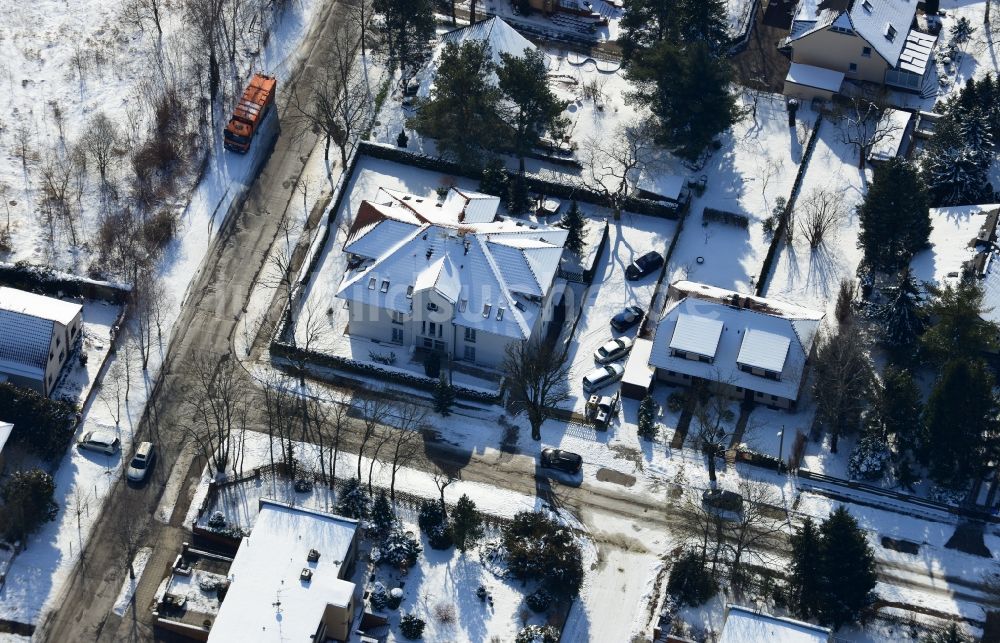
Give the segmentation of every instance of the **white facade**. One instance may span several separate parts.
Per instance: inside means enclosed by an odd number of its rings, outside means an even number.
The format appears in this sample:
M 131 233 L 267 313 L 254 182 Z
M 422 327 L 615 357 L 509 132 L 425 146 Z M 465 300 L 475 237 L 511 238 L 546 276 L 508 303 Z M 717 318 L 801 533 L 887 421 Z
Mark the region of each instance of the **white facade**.
M 348 333 L 384 344 L 437 351 L 452 359 L 494 369 L 501 364 L 510 343 L 545 336 L 555 307 L 553 285 L 567 234 L 564 230 L 496 216 L 499 198 L 452 189 L 443 200 L 428 199 L 381 189 L 376 198 L 361 205 L 344 248 L 350 263 L 336 297 L 346 300 L 349 310 Z
M 58 381 L 60 373 L 82 332 L 82 305 L 6 287 L 0 287 L 0 376 L 15 384 L 36 390 L 46 396 L 50 395 Z

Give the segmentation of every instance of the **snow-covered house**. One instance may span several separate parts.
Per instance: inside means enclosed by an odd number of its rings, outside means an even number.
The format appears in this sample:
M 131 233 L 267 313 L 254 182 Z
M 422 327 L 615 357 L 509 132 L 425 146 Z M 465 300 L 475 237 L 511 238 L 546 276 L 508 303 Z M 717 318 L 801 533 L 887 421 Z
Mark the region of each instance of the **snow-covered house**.
M 4 422 L 0 421 L 0 473 L 2 473 L 5 464 L 4 449 L 13 431 L 14 425 L 8 422 Z
M 537 47 L 501 18 L 495 16 L 471 25 L 455 29 L 442 35 L 439 43 L 433 53 L 429 63 L 422 73 L 417 95 L 424 97 L 429 96 L 433 87 L 434 76 L 440 63 L 441 52 L 449 42 L 459 46 L 467 42 L 484 43 L 488 45 L 493 63 L 498 66 L 502 63 L 501 53 L 522 58 L 526 49 L 534 52 Z M 495 73 L 490 77 L 494 83 L 498 80 Z
M 775 300 L 752 296 L 689 281 L 678 281 L 670 286 L 668 303 L 657 326 L 648 364 L 655 369 L 656 380 L 687 386 L 700 381 L 706 382 L 718 392 L 738 399 L 757 402 L 773 407 L 795 408 L 823 314 Z
M 357 551 L 358 521 L 262 498 L 259 513 L 250 535 L 243 539 L 229 569 L 230 584 L 208 636 L 209 643 L 228 643 L 234 641 L 347 641 L 351 633 L 357 600 L 355 583 L 349 581 Z
M 426 198 L 381 188 L 373 201 L 362 201 L 344 246 L 349 265 L 336 294 L 349 308 L 349 334 L 387 344 L 433 350 L 452 358 L 489 368 L 499 367 L 509 344 L 545 336 L 554 308 L 554 284 L 568 231 L 496 215 L 500 200 L 496 197 L 452 188 L 444 199 Z
M 802 98 L 826 97 L 839 91 L 842 80 L 864 81 L 910 92 L 919 92 L 933 84 L 931 59 L 936 38 L 913 28 L 918 0 L 799 0 L 795 10 L 790 33 L 782 44 L 791 50 L 792 67 L 786 80 L 786 93 Z
M 775 643 L 829 643 L 834 639 L 830 629 L 791 619 L 774 616 L 729 603 L 726 609 L 726 615 L 723 628 L 717 643 L 746 643 L 752 641 Z
M 7 287 L 0 287 L 0 378 L 18 385 L 33 389 L 48 397 L 59 380 L 60 373 L 81 334 L 82 324 L 82 305 Z

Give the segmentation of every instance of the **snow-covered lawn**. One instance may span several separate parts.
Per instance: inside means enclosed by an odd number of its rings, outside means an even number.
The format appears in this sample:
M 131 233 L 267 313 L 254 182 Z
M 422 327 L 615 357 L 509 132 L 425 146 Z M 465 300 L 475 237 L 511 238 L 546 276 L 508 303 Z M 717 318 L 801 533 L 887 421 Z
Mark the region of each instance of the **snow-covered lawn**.
M 609 221 L 607 246 L 597 264 L 592 285 L 585 291 L 583 302 L 573 302 L 568 310 L 582 310 L 571 338 L 567 335 L 574 330 L 571 319 L 567 319 L 559 344 L 568 344 L 571 366 L 568 377 L 570 397 L 562 406 L 582 414 L 589 395 L 582 391 L 582 378 L 598 366 L 593 357 L 595 350 L 612 338 L 622 336 L 635 337 L 637 326 L 621 334 L 611 328 L 610 319 L 628 306 L 636 305 L 645 311 L 649 309 L 660 271 L 636 281 L 626 281 L 625 270 L 636 259 L 651 250 L 664 255 L 678 227 L 675 221 L 624 212 L 620 221 Z M 618 385 L 612 385 L 600 391 L 604 395 L 612 395 Z M 603 225 L 597 217 L 589 219 L 589 226 Z M 603 209 L 583 207 L 585 211 L 603 211 Z M 566 293 L 567 297 L 580 291 L 572 290 Z
M 765 294 L 823 312 L 831 319 L 841 279 L 852 279 L 863 255 L 857 244 L 859 221 L 854 207 L 862 201 L 867 179 L 857 167 L 857 150 L 851 145 L 844 142 L 841 121 L 824 117 L 813 154 L 810 160 L 794 210 L 796 232 L 791 246 L 783 243 Z M 819 191 L 826 191 L 835 195 L 842 211 L 838 223 L 825 235 L 822 244 L 817 249 L 811 249 L 802 229 L 811 196 Z

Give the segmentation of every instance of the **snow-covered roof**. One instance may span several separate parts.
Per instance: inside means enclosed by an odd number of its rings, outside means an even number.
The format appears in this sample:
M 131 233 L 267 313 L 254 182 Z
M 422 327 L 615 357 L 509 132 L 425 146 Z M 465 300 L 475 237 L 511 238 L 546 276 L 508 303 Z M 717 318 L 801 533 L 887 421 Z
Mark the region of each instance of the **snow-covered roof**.
M 14 424 L 7 422 L 0 422 L 0 453 L 2 453 L 5 446 L 13 430 Z
M 715 357 L 723 327 L 723 323 L 719 320 L 706 317 L 679 313 L 676 319 L 675 327 L 670 339 L 669 346 L 672 349 L 700 355 L 711 358 Z
M 795 84 L 838 93 L 844 79 L 845 73 L 824 68 L 792 62 L 785 80 Z
M 82 305 L 78 303 L 66 302 L 56 298 L 40 295 L 8 287 L 0 287 L 0 310 L 15 312 L 46 320 L 57 322 L 65 326 L 69 326 L 75 317 L 82 312 Z
M 728 606 L 726 619 L 718 643 L 742 643 L 755 642 L 782 643 L 828 643 L 832 638 L 831 630 L 792 619 L 773 616 L 735 605 Z
M 656 328 L 649 364 L 657 368 L 709 380 L 714 380 L 790 400 L 796 399 L 805 365 L 823 314 L 760 298 L 750 298 L 731 291 L 709 287 L 712 296 L 702 299 L 691 286 L 692 282 L 678 282 L 671 286 L 671 293 L 681 293 L 681 298 L 669 304 Z M 711 362 L 696 360 L 675 353 L 675 349 L 715 358 Z M 778 380 L 749 372 L 753 367 L 779 374 Z M 677 285 L 686 286 L 688 290 L 678 290 Z
M 886 109 L 880 120 L 879 131 L 888 133 L 873 144 L 869 153 L 869 159 L 875 161 L 887 161 L 895 157 L 899 154 L 904 138 L 906 128 L 912 116 L 910 112 L 892 109 Z
M 541 308 L 538 302 L 546 296 L 555 278 L 568 232 L 564 229 L 496 217 L 497 202 L 490 202 L 491 196 L 454 190 L 439 207 L 435 200 L 380 189 L 379 196 L 387 195 L 393 203 L 376 208 L 362 203 L 344 249 L 362 260 L 347 271 L 336 294 L 339 298 L 401 313 L 411 313 L 412 293 L 433 289 L 455 305 L 454 324 L 508 337 L 528 339 Z M 469 204 L 475 204 L 474 221 L 469 221 Z M 384 225 L 392 219 L 396 225 Z
M 327 605 L 346 606 L 354 595 L 355 585 L 339 577 L 340 569 L 351 548 L 358 526 L 358 521 L 262 499 L 260 511 L 251 533 L 240 545 L 229 571 L 231 584 L 207 639 L 211 642 L 226 643 L 233 641 L 310 641 L 318 628 Z M 303 568 L 312 570 L 311 581 L 299 580 Z M 320 554 L 318 561 L 310 562 L 306 559 L 313 548 Z
M 906 45 L 917 6 L 917 0 L 799 0 L 788 41 L 794 41 L 812 33 L 829 27 L 852 31 L 869 43 L 876 52 L 892 66 L 896 66 Z
M 465 42 L 470 41 L 484 42 L 489 45 L 494 64 L 501 65 L 501 53 L 520 57 L 524 55 L 525 49 L 536 50 L 535 45 L 528 40 L 502 19 L 498 17 L 492 17 L 469 26 L 463 27 L 447 32 L 440 37 L 442 45 L 452 42 L 460 46 Z
M 855 31 L 863 38 L 891 65 L 895 66 L 899 60 L 906 44 L 906 40 L 917 9 L 918 0 L 856 0 L 850 10 L 851 22 Z
M 640 189 L 652 193 L 676 202 L 681 200 L 682 194 L 686 179 L 682 176 L 665 174 L 643 170 L 638 179 L 635 185 Z
M 625 370 L 622 379 L 623 385 L 629 384 L 647 389 L 652 381 L 653 370 L 649 365 L 649 360 L 654 342 L 643 338 L 636 338 L 625 365 Z

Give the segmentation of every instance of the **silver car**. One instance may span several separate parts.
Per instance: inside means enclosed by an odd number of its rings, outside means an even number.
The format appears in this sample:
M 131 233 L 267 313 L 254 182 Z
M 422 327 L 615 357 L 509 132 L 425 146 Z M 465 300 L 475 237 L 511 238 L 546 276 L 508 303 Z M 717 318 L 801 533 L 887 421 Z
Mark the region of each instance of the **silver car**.
M 605 364 L 619 359 L 627 355 L 630 351 L 633 345 L 633 339 L 629 337 L 621 337 L 609 341 L 604 344 L 595 351 L 594 356 L 595 361 L 600 364 Z
M 82 435 L 77 444 L 79 449 L 101 452 L 111 456 L 120 449 L 120 440 L 113 433 L 105 431 L 89 431 Z
M 126 477 L 133 482 L 140 482 L 144 480 L 152 466 L 155 459 L 155 450 L 154 445 L 150 442 L 141 442 L 137 448 L 135 453 L 126 470 Z
M 587 393 L 600 389 L 621 379 L 624 373 L 624 366 L 616 363 L 603 366 L 590 372 L 583 379 L 583 390 Z

